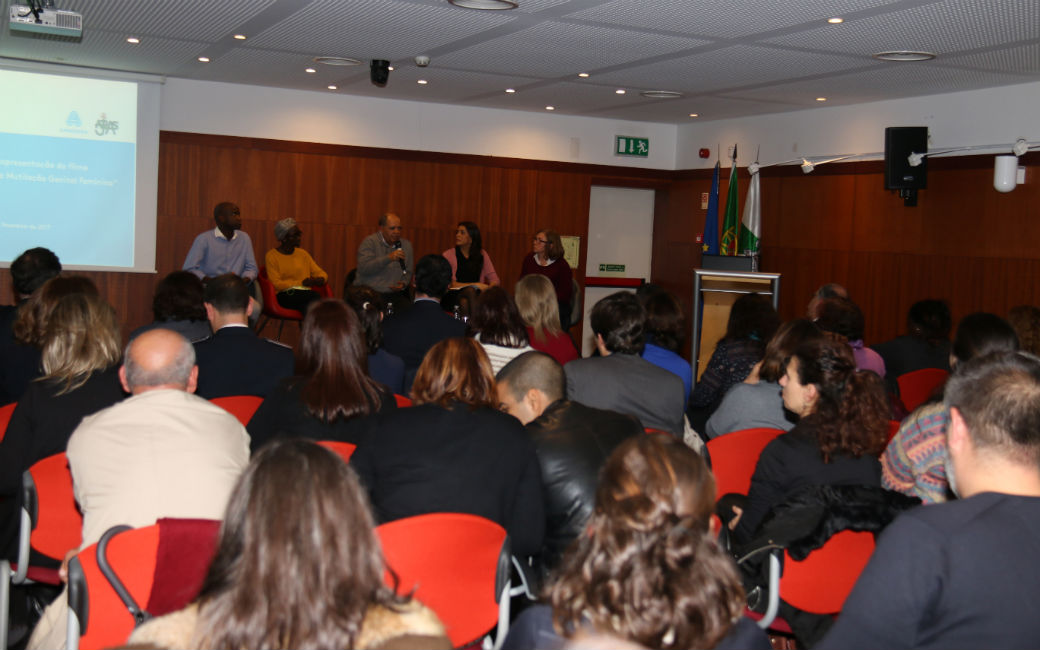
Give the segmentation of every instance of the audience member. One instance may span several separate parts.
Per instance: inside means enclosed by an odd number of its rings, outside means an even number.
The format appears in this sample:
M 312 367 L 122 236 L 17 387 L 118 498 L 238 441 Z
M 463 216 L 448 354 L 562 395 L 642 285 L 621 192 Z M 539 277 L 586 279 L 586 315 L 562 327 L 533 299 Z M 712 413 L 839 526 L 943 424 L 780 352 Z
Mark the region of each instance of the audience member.
M 381 215 L 378 222 L 379 230 L 362 240 L 357 253 L 357 274 L 354 282 L 371 287 L 383 295 L 386 300 L 397 308 L 397 303 L 406 303 L 415 265 L 412 243 L 402 237 L 402 221 L 394 212 Z
M 729 497 L 720 504 L 720 515 L 728 524 L 738 545 L 749 542 L 771 509 L 802 488 L 814 485 L 855 485 L 880 486 L 880 468 L 877 456 L 884 447 L 888 421 L 888 407 L 882 381 L 875 373 L 857 370 L 851 349 L 846 344 L 826 339 L 804 341 L 794 352 L 780 381 L 785 407 L 799 417 L 798 425 L 765 446 L 757 462 L 746 501 Z
M 522 261 L 521 276 L 536 274 L 544 275 L 552 282 L 557 298 L 561 327 L 565 332 L 570 328 L 571 305 L 573 294 L 572 271 L 564 256 L 562 241 L 559 234 L 553 230 L 546 229 L 538 232 L 533 239 L 533 249 Z
M 311 307 L 302 323 L 296 376 L 281 381 L 267 396 L 250 421 L 248 427 L 253 452 L 278 436 L 303 437 L 357 444 L 365 432 L 374 428 L 374 419 L 368 416 L 396 408 L 396 402 L 389 389 L 373 380 L 366 374 L 367 352 L 363 331 L 354 311 L 339 299 L 323 299 Z
M 944 502 L 947 498 L 947 475 L 948 457 L 945 442 L 949 413 L 942 401 L 923 404 L 904 420 L 895 436 L 889 443 L 881 457 L 883 487 L 920 498 L 926 504 Z M 1011 352 L 1019 350 L 1019 343 L 1014 330 L 1007 321 L 993 314 L 979 312 L 964 317 L 957 326 L 949 363 L 954 367 L 969 360 L 996 352 Z
M 887 375 L 884 361 L 878 353 L 864 346 L 863 338 L 865 325 L 862 311 L 855 303 L 846 298 L 827 298 L 822 301 L 817 310 L 819 315 L 814 322 L 824 331 L 836 335 L 851 347 L 859 369 L 872 371 L 883 378 Z
M 541 549 L 545 520 L 539 465 L 534 447 L 518 420 L 499 411 L 494 379 L 486 354 L 476 341 L 466 338 L 450 338 L 435 345 L 421 364 L 412 389 L 413 406 L 382 415 L 378 430 L 362 439 L 350 461 L 367 488 L 377 520 L 383 522 L 431 512 L 460 512 L 481 516 L 503 525 L 510 537 L 515 556 L 531 556 Z
M 1033 647 L 1040 636 L 1040 621 L 1035 614 L 1035 596 L 1040 597 L 1040 569 L 1034 551 L 1040 543 L 1040 377 L 1040 360 L 1028 354 L 1004 352 L 958 363 L 945 391 L 945 404 L 950 414 L 947 435 L 950 485 L 961 499 L 950 503 L 915 509 L 901 516 L 885 530 L 870 561 L 844 605 L 841 615 L 819 648 L 979 648 L 1005 649 Z
M 18 308 L 26 302 L 30 296 L 48 280 L 59 275 L 62 267 L 56 255 L 48 249 L 39 247 L 25 251 L 12 262 L 10 268 L 15 305 L 0 305 L 0 345 L 5 346 L 13 342 L 12 328 Z
M 768 296 L 756 293 L 741 295 L 731 307 L 727 322 L 726 333 L 716 346 L 690 397 L 687 411 L 691 424 L 696 431 L 703 432 L 708 418 L 712 415 L 726 393 L 731 387 L 744 381 L 754 367 L 763 357 L 765 345 L 773 336 L 781 323 L 779 317 Z
M 589 407 L 566 399 L 566 377 L 562 366 L 548 355 L 532 351 L 520 355 L 504 366 L 497 376 L 497 392 L 501 409 L 519 419 L 534 443 L 540 465 L 545 499 L 545 537 L 540 555 L 540 565 L 545 570 L 552 570 L 558 565 L 564 551 L 584 530 L 593 509 L 596 486 L 600 470 L 615 447 L 628 437 L 644 434 L 640 422 L 633 416 Z
M 886 372 L 886 384 L 890 392 L 899 395 L 897 377 L 910 372 L 926 368 L 937 368 L 949 371 L 951 317 L 948 305 L 943 300 L 920 300 L 911 306 L 907 315 L 907 334 L 871 347 L 881 356 Z
M 406 393 L 405 384 L 405 363 L 400 357 L 390 354 L 383 346 L 383 337 L 382 324 L 385 314 L 385 304 L 381 296 L 371 288 L 363 285 L 353 285 L 343 292 L 345 301 L 356 313 L 364 332 L 368 356 L 368 375 L 376 381 L 388 387 L 393 393 L 402 395 Z
M 775 428 L 787 431 L 794 427 L 796 416 L 784 407 L 779 381 L 785 375 L 787 362 L 801 343 L 822 337 L 822 333 L 810 320 L 796 319 L 781 326 L 766 346 L 763 360 L 757 364 L 744 382 L 735 385 L 727 392 L 720 405 L 708 420 L 705 429 L 705 435 L 710 439 L 731 432 L 752 428 Z
M 82 548 L 97 542 L 105 531 L 116 525 L 147 526 L 161 517 L 221 519 L 234 483 L 249 460 L 248 435 L 241 425 L 229 412 L 192 394 L 196 386 L 198 373 L 192 345 L 178 333 L 160 329 L 142 334 L 127 346 L 119 376 L 122 384 L 131 397 L 84 419 L 68 441 L 67 453 L 76 499 L 83 514 Z M 67 601 L 64 593 L 47 609 L 30 639 L 29 648 L 64 648 Z
M 328 278 L 328 274 L 316 264 L 310 254 L 300 247 L 302 232 L 295 219 L 287 218 L 277 222 L 274 229 L 275 237 L 279 242 L 279 246 L 268 251 L 265 257 L 265 266 L 267 275 L 276 292 L 276 300 L 280 306 L 304 313 L 310 304 L 321 297 L 313 288 L 324 286 Z
M 684 399 L 682 382 L 676 375 L 641 358 L 644 345 L 645 311 L 631 292 L 615 292 L 596 303 L 590 315 L 590 322 L 600 356 L 577 360 L 565 366 L 568 398 L 591 407 L 615 410 L 636 416 L 644 427 L 668 432 L 681 437 L 684 431 L 683 403 Z
M 558 303 L 552 282 L 545 276 L 536 274 L 523 276 L 515 287 L 515 300 L 518 311 L 526 327 L 529 343 L 533 349 L 549 354 L 562 365 L 579 358 L 578 352 L 571 337 L 561 329 L 561 322 Z
M 35 462 L 65 451 L 68 440 L 82 418 L 121 401 L 124 395 L 118 377 L 118 364 L 121 352 L 115 311 L 97 296 L 79 293 L 62 296 L 51 312 L 44 337 L 42 355 L 43 376 L 30 384 L 15 408 L 0 447 L 0 540 L 5 558 L 15 560 L 21 503 L 22 474 Z
M 1019 305 L 1009 310 L 1008 321 L 1015 331 L 1020 344 L 1021 350 L 1036 355 L 1040 354 L 1040 308 L 1030 305 Z
M 835 298 L 848 298 L 848 293 L 845 287 L 836 283 L 828 283 L 821 286 L 814 294 L 807 306 L 806 315 L 809 320 L 814 320 L 819 317 L 819 308 L 822 301 L 826 299 Z
M 460 221 L 455 232 L 455 246 L 442 254 L 448 261 L 452 270 L 451 289 L 459 289 L 466 286 L 474 286 L 481 290 L 500 284 L 500 280 L 488 253 L 483 247 L 481 234 L 477 224 L 472 221 Z
M 434 344 L 447 338 L 465 336 L 466 324 L 443 312 L 440 306 L 440 301 L 450 285 L 450 265 L 441 255 L 426 255 L 420 259 L 416 267 L 416 298 L 411 308 L 388 317 L 383 324 L 384 344 L 388 352 L 399 357 L 404 361 L 406 370 L 405 389 L 409 388 L 416 371 L 427 353 Z
M 172 272 L 160 281 L 156 289 L 152 305 L 154 321 L 133 331 L 129 337 L 131 341 L 145 331 L 160 328 L 176 331 L 193 343 L 209 337 L 212 333 L 204 305 L 204 285 L 198 277 L 187 271 L 180 270 Z
M 673 293 L 663 289 L 658 289 L 640 297 L 640 301 L 647 313 L 646 328 L 646 345 L 641 356 L 646 360 L 679 376 L 684 385 L 684 408 L 691 392 L 693 382 L 691 364 L 678 354 L 685 337 L 685 319 L 680 302 Z
M 595 509 L 587 530 L 567 553 L 557 582 L 549 589 L 549 604 L 528 607 L 511 627 L 503 650 L 561 647 L 561 637 L 578 640 L 596 634 L 605 647 L 616 647 L 615 640 L 645 648 L 679 649 L 696 648 L 770 649 L 770 643 L 764 632 L 743 615 L 744 593 L 734 565 L 716 543 L 709 524 L 715 497 L 714 479 L 701 458 L 682 443 L 664 436 L 635 436 L 622 443 L 607 460 L 595 497 Z
M 498 372 L 504 365 L 517 356 L 534 349 L 528 344 L 528 335 L 523 321 L 511 296 L 502 287 L 493 287 L 481 293 L 477 300 L 473 313 L 468 322 L 468 331 L 480 343 L 488 357 L 494 373 Z
M 242 221 L 239 206 L 230 202 L 221 202 L 214 207 L 214 219 L 216 226 L 214 230 L 201 233 L 195 239 L 185 259 L 183 270 L 190 271 L 204 282 L 221 275 L 230 273 L 238 276 L 250 284 L 257 278 L 258 270 L 250 237 L 241 229 Z
M 228 396 L 244 395 L 267 396 L 281 380 L 293 375 L 294 360 L 291 348 L 268 339 L 262 339 L 246 324 L 253 307 L 245 281 L 234 274 L 226 274 L 211 279 L 205 288 L 204 301 L 207 316 L 214 333 L 211 337 L 195 344 L 199 374 L 197 395 L 207 399 Z
M 406 596 L 398 596 L 383 581 L 385 566 L 369 509 L 355 474 L 337 456 L 315 444 L 300 440 L 285 440 L 270 445 L 255 456 L 232 491 L 215 556 L 197 599 L 185 609 L 150 621 L 133 632 L 129 644 L 171 648 L 373 648 L 398 643 L 397 647 L 451 648 L 436 614 Z

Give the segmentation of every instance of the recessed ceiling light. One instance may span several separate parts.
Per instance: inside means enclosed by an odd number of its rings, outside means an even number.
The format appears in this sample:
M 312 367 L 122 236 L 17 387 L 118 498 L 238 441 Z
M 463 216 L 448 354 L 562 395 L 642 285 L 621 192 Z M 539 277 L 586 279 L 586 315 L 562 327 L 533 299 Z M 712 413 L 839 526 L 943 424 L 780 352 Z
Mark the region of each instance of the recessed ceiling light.
M 362 61 L 353 58 L 328 56 L 313 57 L 313 61 L 320 64 L 336 66 L 355 66 L 362 65 Z
M 314 68 L 306 68 L 305 71 L 306 73 L 310 73 L 311 74 L 316 73 L 316 69 Z
M 619 95 L 623 95 L 627 93 L 626 92 L 624 89 L 619 89 L 615 90 L 615 93 Z
M 210 62 L 210 57 L 200 56 L 197 59 L 199 62 L 206 63 Z
M 818 97 L 817 96 L 816 101 L 820 102 L 824 102 L 828 100 L 827 99 L 826 97 Z
M 512 88 L 508 88 L 504 90 L 506 91 L 504 92 L 511 94 L 516 92 L 516 90 Z
M 585 72 L 578 73 L 578 75 L 581 78 L 587 78 L 590 76 L 589 73 Z
M 429 82 L 427 80 L 423 79 L 419 79 L 418 81 L 417 79 L 417 84 L 421 85 L 425 85 Z
M 449 4 L 462 8 L 482 10 L 508 10 L 517 8 L 518 2 L 510 0 L 448 0 Z
M 555 107 L 550 105 L 545 107 L 545 110 L 551 111 L 555 110 Z
M 833 24 L 840 24 L 844 22 L 844 19 L 840 17 L 832 17 L 827 20 L 828 23 Z
M 640 95 L 647 98 L 660 98 L 658 99 L 676 98 L 683 97 L 682 93 L 676 91 L 660 90 L 651 90 L 649 91 L 642 91 Z
M 131 44 L 138 44 L 140 43 L 140 39 L 135 37 L 127 37 L 126 41 Z
M 694 118 L 698 117 L 700 115 L 697 113 L 691 113 L 690 112 L 689 117 Z
M 246 35 L 240 34 L 236 34 L 232 37 L 237 40 L 246 40 Z
M 337 90 L 337 86 L 335 85 L 331 85 L 331 84 L 326 87 L 330 90 Z
M 884 61 L 903 62 L 923 61 L 935 59 L 936 55 L 933 53 L 917 51 L 888 51 L 877 53 L 872 55 L 873 58 Z

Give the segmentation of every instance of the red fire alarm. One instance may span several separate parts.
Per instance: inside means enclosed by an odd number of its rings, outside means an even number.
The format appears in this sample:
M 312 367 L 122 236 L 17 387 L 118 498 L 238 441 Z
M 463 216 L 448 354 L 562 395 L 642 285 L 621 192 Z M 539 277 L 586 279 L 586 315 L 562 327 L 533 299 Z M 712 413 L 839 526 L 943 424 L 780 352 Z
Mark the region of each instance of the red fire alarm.
M 698 153 L 700 158 L 703 159 L 707 159 L 709 158 L 711 154 L 710 149 L 706 148 L 701 148 Z

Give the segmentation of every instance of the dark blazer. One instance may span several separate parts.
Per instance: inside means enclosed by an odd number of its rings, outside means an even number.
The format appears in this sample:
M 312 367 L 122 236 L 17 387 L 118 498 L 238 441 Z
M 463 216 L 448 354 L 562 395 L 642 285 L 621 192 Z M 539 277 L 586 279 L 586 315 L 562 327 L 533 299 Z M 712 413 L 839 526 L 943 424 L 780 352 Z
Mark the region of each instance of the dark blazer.
M 402 313 L 393 315 L 383 323 L 383 347 L 390 353 L 399 357 L 404 361 L 406 369 L 414 372 L 418 368 L 427 352 L 437 343 L 448 338 L 465 336 L 466 324 L 443 312 L 439 303 L 429 300 L 418 300 L 407 310 Z
M 0 306 L 0 405 L 8 404 L 19 400 L 31 381 L 42 374 L 40 350 L 35 347 L 20 344 L 15 341 L 13 334 L 13 324 L 17 314 L 18 307 L 25 302 L 24 300 L 18 305 Z
M 568 399 L 593 407 L 613 410 L 637 417 L 644 428 L 652 428 L 682 436 L 684 427 L 683 420 L 684 415 L 685 389 L 682 381 L 678 376 L 635 355 L 614 353 L 604 357 L 593 357 L 573 361 L 565 366 Z
M 534 447 L 519 421 L 513 417 L 491 408 L 471 409 L 460 404 L 447 409 L 430 403 L 396 410 L 381 417 L 376 430 L 362 440 L 350 461 L 367 489 L 377 521 L 386 522 L 421 514 L 440 512 L 459 512 L 481 516 L 501 524 L 510 536 L 514 555 L 523 556 L 536 554 L 541 547 L 545 522 L 540 470 Z
M 583 531 L 594 509 L 595 496 L 600 470 L 611 453 L 624 440 L 635 435 L 643 435 L 643 428 L 636 417 L 615 412 L 588 407 L 576 402 L 558 400 L 546 408 L 543 414 L 528 424 L 526 428 L 535 446 L 539 461 L 544 489 L 546 520 L 546 530 L 540 562 L 545 570 L 554 568 L 565 550 Z
M 238 395 L 251 395 L 264 397 L 273 390 L 281 380 L 294 374 L 294 356 L 290 347 L 259 337 L 248 327 L 223 327 L 208 338 L 194 344 L 199 372 L 197 394 L 206 399 Z

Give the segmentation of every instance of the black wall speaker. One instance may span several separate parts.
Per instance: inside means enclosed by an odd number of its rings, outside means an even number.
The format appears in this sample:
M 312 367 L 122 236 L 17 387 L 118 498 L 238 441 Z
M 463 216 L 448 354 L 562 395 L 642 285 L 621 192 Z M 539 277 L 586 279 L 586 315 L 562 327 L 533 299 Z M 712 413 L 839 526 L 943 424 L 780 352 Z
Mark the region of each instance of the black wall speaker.
M 370 66 L 370 79 L 373 84 L 380 87 L 384 87 L 388 81 L 390 64 L 388 60 L 372 60 Z
M 927 153 L 928 127 L 887 127 L 885 131 L 885 172 L 884 179 L 885 189 L 923 189 L 927 187 L 927 157 L 923 158 L 919 166 L 914 167 L 909 164 L 908 157 L 911 153 Z

